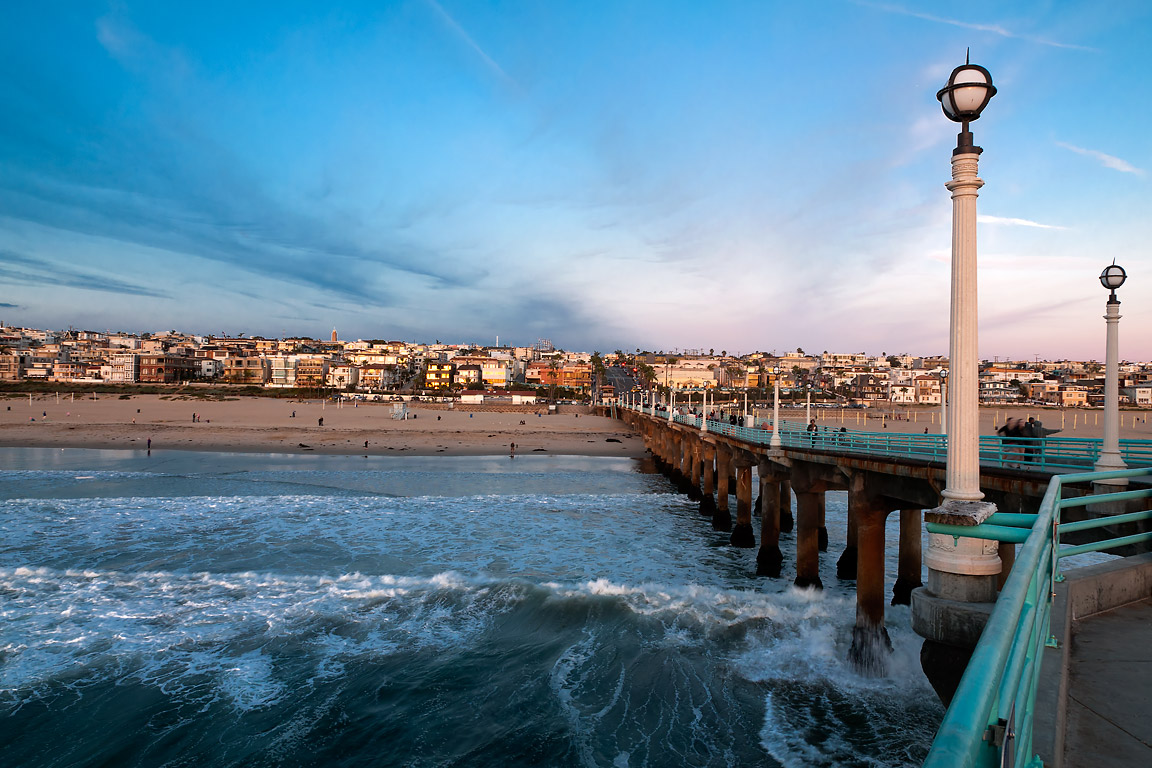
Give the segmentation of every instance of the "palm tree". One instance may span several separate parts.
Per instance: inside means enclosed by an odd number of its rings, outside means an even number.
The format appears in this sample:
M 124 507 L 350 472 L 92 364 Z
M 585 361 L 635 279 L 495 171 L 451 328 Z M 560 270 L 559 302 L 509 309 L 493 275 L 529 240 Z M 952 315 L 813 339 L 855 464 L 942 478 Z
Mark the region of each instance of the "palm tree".
M 556 398 L 556 390 L 559 373 L 559 365 L 557 356 L 553 356 L 550 360 L 548 365 L 550 382 L 550 400 L 554 402 Z

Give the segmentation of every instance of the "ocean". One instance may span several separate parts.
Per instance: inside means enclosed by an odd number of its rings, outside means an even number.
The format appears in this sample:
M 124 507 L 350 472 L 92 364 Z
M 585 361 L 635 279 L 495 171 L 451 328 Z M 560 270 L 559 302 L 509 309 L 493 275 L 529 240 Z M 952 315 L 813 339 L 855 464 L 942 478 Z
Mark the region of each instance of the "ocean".
M 784 534 L 785 578 L 773 580 L 755 576 L 755 550 L 739 550 L 647 463 L 629 459 L 562 457 L 348 457 L 0 448 L 0 766 L 87 766 L 919 766 L 944 712 L 921 671 L 907 607 L 889 607 L 886 621 L 895 648 L 888 678 L 859 677 L 846 662 L 855 612 L 854 584 L 836 579 L 835 564 L 845 538 L 846 496 L 828 495 L 829 552 L 821 556 L 822 592 L 794 589 L 794 535 Z M 896 574 L 897 515 L 889 521 L 888 589 Z

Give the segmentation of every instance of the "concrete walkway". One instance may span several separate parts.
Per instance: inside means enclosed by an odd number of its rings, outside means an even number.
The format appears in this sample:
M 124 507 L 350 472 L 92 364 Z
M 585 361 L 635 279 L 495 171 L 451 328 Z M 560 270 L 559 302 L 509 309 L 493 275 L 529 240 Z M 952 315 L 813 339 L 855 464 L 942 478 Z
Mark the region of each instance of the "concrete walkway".
M 1152 599 L 1147 599 L 1074 622 L 1071 633 L 1064 761 L 1068 768 L 1107 766 L 1147 768 L 1152 765 Z

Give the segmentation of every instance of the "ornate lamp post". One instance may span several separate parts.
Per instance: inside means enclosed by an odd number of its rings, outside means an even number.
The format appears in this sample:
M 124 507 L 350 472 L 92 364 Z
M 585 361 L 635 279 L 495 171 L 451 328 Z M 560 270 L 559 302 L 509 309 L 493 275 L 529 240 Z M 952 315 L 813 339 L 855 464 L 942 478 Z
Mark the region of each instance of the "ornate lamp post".
M 1105 414 L 1101 454 L 1094 467 L 1095 471 L 1114 471 L 1128 468 L 1119 451 L 1118 327 L 1120 302 L 1115 292 L 1126 280 L 1126 271 L 1114 262 L 1100 274 L 1100 281 L 1110 292 L 1104 317 L 1106 321 Z M 1103 485 L 1127 485 L 1126 478 L 1100 481 Z
M 947 435 L 947 381 L 948 369 L 941 369 L 940 390 L 941 399 L 940 420 L 940 434 Z
M 776 449 L 782 446 L 780 435 L 779 402 L 779 382 L 780 366 L 774 366 L 772 370 L 774 376 L 773 383 L 774 394 L 773 415 L 773 433 L 769 444 L 771 449 Z
M 996 91 L 989 71 L 967 62 L 953 71 L 946 86 L 936 94 L 945 115 L 962 126 L 952 158 L 952 181 L 945 185 L 952 193 L 953 206 L 949 380 L 952 406 L 947 413 L 947 431 L 948 439 L 945 502 L 978 502 L 984 497 L 979 488 L 979 448 L 978 397 L 976 200 L 983 181 L 978 178 L 978 160 L 982 149 L 974 145 L 968 123 L 977 119 Z
M 980 489 L 977 318 L 977 195 L 984 182 L 977 176 L 980 147 L 974 145 L 968 123 L 977 119 L 996 91 L 988 70 L 967 62 L 954 70 L 937 97 L 946 116 L 963 126 L 951 158 L 952 180 L 946 184 L 953 201 L 950 337 L 947 389 L 951 400 L 946 410 L 946 483 L 941 506 L 924 512 L 927 522 L 964 525 L 981 524 L 997 510 L 994 504 L 984 500 Z M 943 701 L 949 701 L 996 596 L 997 578 L 1002 566 L 996 541 L 931 533 L 924 561 L 928 569 L 928 585 L 912 591 L 912 628 L 926 640 L 921 652 L 922 667 Z

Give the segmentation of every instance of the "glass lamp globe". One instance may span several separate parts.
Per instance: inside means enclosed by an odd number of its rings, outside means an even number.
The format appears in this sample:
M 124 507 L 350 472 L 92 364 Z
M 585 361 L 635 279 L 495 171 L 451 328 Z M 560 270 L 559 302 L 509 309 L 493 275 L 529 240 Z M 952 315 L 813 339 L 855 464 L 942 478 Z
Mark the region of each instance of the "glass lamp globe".
M 1126 271 L 1121 267 L 1114 263 L 1104 269 L 1099 278 L 1103 286 L 1109 290 L 1114 291 L 1122 285 L 1126 279 Z
M 936 94 L 945 114 L 950 120 L 963 123 L 976 120 L 997 90 L 993 84 L 990 73 L 982 66 L 967 63 L 954 69 L 945 87 Z

